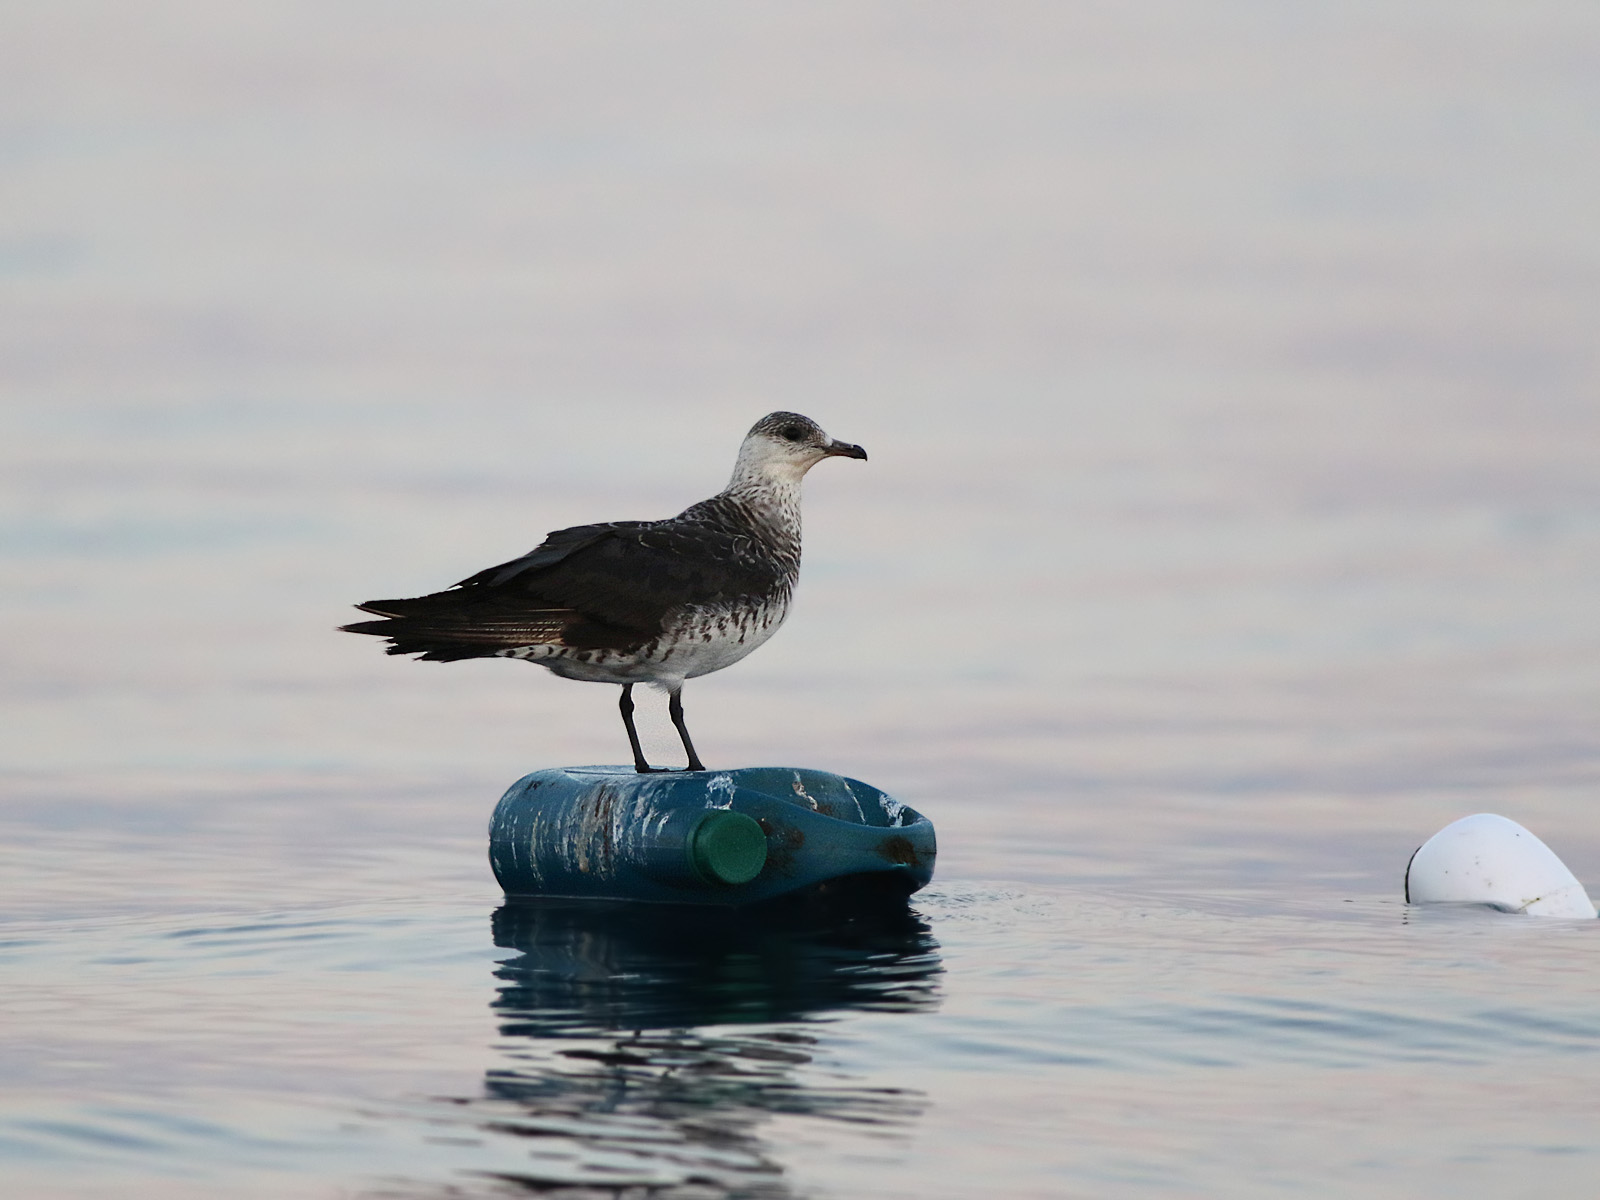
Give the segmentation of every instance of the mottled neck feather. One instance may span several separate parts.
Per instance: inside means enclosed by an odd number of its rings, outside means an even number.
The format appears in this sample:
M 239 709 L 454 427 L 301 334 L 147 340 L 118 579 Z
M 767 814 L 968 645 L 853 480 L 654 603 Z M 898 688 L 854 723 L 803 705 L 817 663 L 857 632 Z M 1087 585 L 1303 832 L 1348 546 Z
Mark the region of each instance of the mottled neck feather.
M 801 541 L 801 491 L 799 479 L 775 479 L 771 475 L 740 478 L 738 473 L 717 499 L 737 507 L 757 528 L 770 543 L 798 559 Z

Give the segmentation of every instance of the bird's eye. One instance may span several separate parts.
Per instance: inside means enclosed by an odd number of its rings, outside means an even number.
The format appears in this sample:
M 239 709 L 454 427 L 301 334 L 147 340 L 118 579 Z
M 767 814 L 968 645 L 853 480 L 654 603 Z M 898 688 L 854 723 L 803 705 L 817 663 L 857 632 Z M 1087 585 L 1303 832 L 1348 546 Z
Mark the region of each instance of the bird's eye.
M 781 436 L 792 442 L 799 442 L 805 437 L 806 433 L 804 428 L 795 424 L 791 424 L 784 427 L 781 431 Z

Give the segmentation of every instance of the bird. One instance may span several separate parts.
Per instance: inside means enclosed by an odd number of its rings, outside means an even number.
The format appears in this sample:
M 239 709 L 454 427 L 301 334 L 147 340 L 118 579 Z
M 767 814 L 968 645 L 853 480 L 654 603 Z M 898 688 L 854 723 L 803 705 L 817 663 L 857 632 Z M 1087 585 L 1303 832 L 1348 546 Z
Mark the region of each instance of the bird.
M 654 772 L 641 748 L 633 717 L 633 687 L 644 682 L 667 691 L 669 714 L 687 756 L 687 771 L 705 771 L 683 718 L 683 683 L 737 663 L 772 637 L 789 613 L 801 561 L 801 480 L 814 465 L 831 457 L 867 460 L 863 447 L 831 439 L 814 420 L 796 413 L 778 410 L 754 423 L 740 445 L 731 479 L 722 491 L 665 520 L 601 522 L 553 531 L 529 554 L 477 572 L 447 589 L 419 597 L 368 601 L 355 607 L 380 618 L 341 626 L 342 631 L 387 638 L 386 653 L 439 662 L 488 657 L 519 659 L 541 665 L 562 678 L 622 685 L 619 706 L 637 773 Z

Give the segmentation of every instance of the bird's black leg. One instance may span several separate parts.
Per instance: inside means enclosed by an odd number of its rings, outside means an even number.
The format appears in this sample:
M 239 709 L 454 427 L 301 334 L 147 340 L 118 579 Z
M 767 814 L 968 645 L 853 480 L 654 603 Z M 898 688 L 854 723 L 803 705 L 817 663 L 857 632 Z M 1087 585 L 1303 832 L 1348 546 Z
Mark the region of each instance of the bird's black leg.
M 702 771 L 707 770 L 699 759 L 686 728 L 681 700 L 681 685 L 670 692 L 669 707 L 669 714 L 673 723 L 679 734 L 688 757 L 687 771 Z
M 636 773 L 648 773 L 652 771 L 643 754 L 633 720 L 634 705 L 631 696 L 632 684 L 622 685 L 622 692 L 619 706 L 633 755 Z

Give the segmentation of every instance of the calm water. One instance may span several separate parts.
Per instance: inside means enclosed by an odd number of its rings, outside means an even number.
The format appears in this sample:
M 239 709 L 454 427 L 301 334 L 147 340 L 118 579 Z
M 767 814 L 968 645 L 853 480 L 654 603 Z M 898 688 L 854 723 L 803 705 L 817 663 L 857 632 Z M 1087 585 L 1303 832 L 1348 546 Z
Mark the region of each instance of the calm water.
M 1600 1179 L 1600 925 L 1405 907 L 1400 876 L 1414 846 L 1455 816 L 1497 810 L 1532 827 L 1594 888 L 1600 871 L 1600 21 L 1589 3 L 1132 6 L 720 5 L 110 5 L 87 2 L 7 10 L 0 61 L 0 1183 L 8 1197 L 269 1197 L 1543 1196 L 1589 1194 Z M 712 766 L 794 762 L 865 778 L 933 817 L 940 872 L 906 911 L 781 923 L 503 902 L 486 865 L 484 824 L 501 790 L 531 768 L 624 758 L 614 693 L 509 663 L 411 664 L 332 631 L 358 599 L 434 589 L 577 521 L 667 515 L 721 486 L 744 427 L 775 407 L 803 410 L 873 458 L 823 464 L 807 483 L 807 565 L 791 625 L 752 659 L 685 692 L 698 746 Z M 678 753 L 659 696 L 640 705 L 656 758 Z

